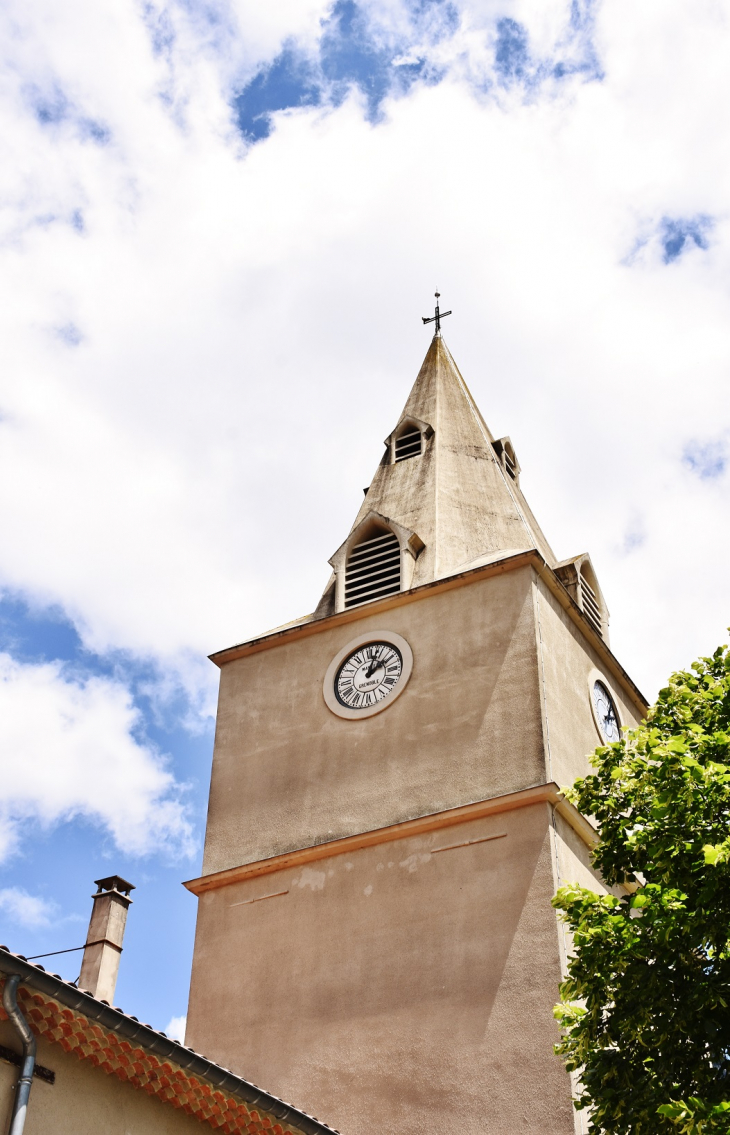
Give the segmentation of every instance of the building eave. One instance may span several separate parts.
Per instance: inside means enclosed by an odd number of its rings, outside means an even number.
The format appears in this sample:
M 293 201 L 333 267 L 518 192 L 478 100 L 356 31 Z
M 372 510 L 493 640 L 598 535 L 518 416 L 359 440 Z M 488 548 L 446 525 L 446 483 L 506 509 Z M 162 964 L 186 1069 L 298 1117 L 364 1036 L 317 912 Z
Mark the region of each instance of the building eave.
M 599 840 L 598 832 L 563 794 L 558 784 L 552 781 L 533 785 L 524 789 L 434 813 L 428 813 L 384 827 L 292 850 L 264 860 L 248 862 L 187 881 L 182 885 L 197 896 L 230 884 L 292 868 L 299 868 L 313 862 L 416 836 L 542 803 L 549 803 L 563 817 L 589 849 L 593 849 Z
M 210 1060 L 128 1015 L 26 960 L 0 946 L 0 976 L 5 977 L 16 974 L 21 978 L 21 992 L 24 986 L 40 995 L 39 1001 L 57 1004 L 91 1026 L 99 1026 L 120 1038 L 126 1044 L 151 1055 L 156 1063 L 163 1062 L 182 1070 L 188 1078 L 208 1086 L 232 1101 L 240 1101 L 248 1111 L 259 1111 L 296 1132 L 306 1135 L 331 1135 L 334 1129 L 274 1096 Z M 149 1079 L 153 1092 L 164 1102 L 171 1101 L 157 1089 L 162 1087 L 160 1075 L 151 1069 Z M 64 1013 L 63 1028 L 69 1029 L 69 1013 Z M 37 1023 L 30 1011 L 30 1025 L 37 1032 Z M 51 1028 L 48 1036 L 51 1041 L 57 1040 Z M 222 1125 L 209 1119 L 211 1126 Z M 204 1123 L 205 1117 L 197 1115 Z

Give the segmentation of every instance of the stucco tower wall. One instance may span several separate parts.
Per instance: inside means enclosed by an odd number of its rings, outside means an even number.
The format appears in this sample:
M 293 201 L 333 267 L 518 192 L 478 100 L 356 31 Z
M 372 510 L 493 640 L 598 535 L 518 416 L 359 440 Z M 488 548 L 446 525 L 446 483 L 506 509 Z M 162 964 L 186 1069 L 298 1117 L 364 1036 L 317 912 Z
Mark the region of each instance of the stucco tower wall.
M 586 775 L 590 771 L 589 758 L 597 746 L 604 744 L 591 708 L 591 692 L 593 683 L 597 678 L 605 683 L 614 698 L 622 727 L 634 728 L 643 718 L 646 708 L 632 690 L 617 678 L 593 645 L 590 637 L 571 619 L 543 578 L 537 578 L 535 592 L 535 607 L 543 697 L 544 726 L 546 741 L 546 766 L 548 778 L 563 786 L 571 785 L 577 777 Z
M 611 686 L 624 724 L 638 720 L 644 708 L 638 693 L 543 560 L 532 552 L 363 607 L 244 644 L 220 656 L 221 684 L 203 878 L 190 885 L 200 898 L 186 1042 L 353 1134 L 384 1130 L 573 1133 L 570 1080 L 551 1049 L 558 1036 L 552 1013 L 565 963 L 566 940 L 550 901 L 557 886 L 574 874 L 600 889 L 585 847 L 535 794 L 565 810 L 548 780 L 565 784 L 588 771 L 587 757 L 599 741 L 591 707 L 590 683 L 594 670 Z M 401 695 L 379 714 L 360 720 L 338 718 L 325 704 L 322 681 L 332 660 L 354 639 L 385 632 L 402 635 L 413 651 L 413 672 Z M 591 826 L 571 813 L 571 824 L 590 841 Z M 420 817 L 417 830 L 392 828 Z M 468 819 L 448 811 L 472 806 Z
M 551 1049 L 558 1036 L 552 1014 L 561 968 L 558 934 L 550 900 L 555 883 L 549 805 L 541 803 L 224 886 L 201 895 L 187 1041 L 287 1098 L 295 1098 L 348 1135 L 369 1135 L 373 1131 L 437 1131 L 449 1135 L 503 1135 L 508 1131 L 555 1135 L 574 1131 L 569 1079 Z
M 567 883 L 576 883 L 599 894 L 611 893 L 620 898 L 627 893 L 624 887 L 609 888 L 593 866 L 591 858 L 591 848 L 561 815 L 557 809 L 552 808 L 552 831 L 554 886 L 555 891 Z M 558 918 L 556 924 L 560 961 L 561 977 L 565 977 L 572 948 L 572 935 L 564 922 Z M 588 1118 L 584 1111 L 576 1111 L 574 1115 L 575 1135 L 585 1135 L 588 1129 Z M 572 1073 L 570 1077 L 572 1095 L 576 1096 L 580 1091 L 579 1077 Z
M 512 572 L 476 580 L 464 587 L 429 595 L 379 614 L 363 610 L 360 618 L 229 662 L 222 669 L 203 874 L 524 788 L 546 780 L 532 567 L 526 566 Z M 385 630 L 398 633 L 409 642 L 414 658 L 412 677 L 402 696 L 384 712 L 361 721 L 342 720 L 327 709 L 322 692 L 325 673 L 332 657 L 356 635 Z

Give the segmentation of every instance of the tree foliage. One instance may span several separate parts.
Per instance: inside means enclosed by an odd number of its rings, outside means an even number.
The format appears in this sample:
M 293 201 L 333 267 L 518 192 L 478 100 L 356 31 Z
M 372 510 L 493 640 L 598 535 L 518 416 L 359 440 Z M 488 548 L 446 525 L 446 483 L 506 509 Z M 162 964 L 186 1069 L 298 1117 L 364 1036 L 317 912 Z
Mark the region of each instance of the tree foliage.
M 601 831 L 593 862 L 611 888 L 627 883 L 632 894 L 600 896 L 575 884 L 562 887 L 553 901 L 573 933 L 574 952 L 556 1011 L 564 1036 L 556 1050 L 581 1078 L 577 1107 L 588 1109 L 591 1132 L 615 1135 L 728 1135 L 730 1126 L 730 650 L 726 646 L 692 664 L 691 671 L 674 674 L 642 726 L 617 743 L 595 750 L 592 774 L 578 781 L 566 795 L 584 815 L 592 816 Z

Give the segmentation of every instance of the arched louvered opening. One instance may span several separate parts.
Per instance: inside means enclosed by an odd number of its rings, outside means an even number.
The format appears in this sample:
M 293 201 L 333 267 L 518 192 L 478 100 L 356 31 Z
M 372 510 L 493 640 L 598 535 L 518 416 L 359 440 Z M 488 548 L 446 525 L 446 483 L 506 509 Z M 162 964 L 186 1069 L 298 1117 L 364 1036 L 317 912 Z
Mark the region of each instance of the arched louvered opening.
M 390 529 L 374 528 L 368 532 L 367 536 L 352 547 L 346 559 L 344 608 L 399 592 L 401 588 L 401 553 L 398 537 Z
M 507 475 L 513 480 L 517 482 L 519 481 L 520 466 L 516 456 L 514 448 L 509 438 L 505 437 L 493 442 L 493 448 Z
M 396 436 L 395 443 L 394 459 L 395 463 L 415 457 L 420 456 L 422 452 L 422 432 L 418 426 L 411 424 L 406 424 L 402 431 Z
M 595 576 L 591 580 L 589 570 L 585 564 L 580 571 L 580 582 L 581 604 L 584 613 L 588 620 L 597 632 L 602 635 L 603 631 L 603 623 Z
M 509 444 L 506 444 L 504 448 L 504 458 L 505 468 L 509 476 L 515 481 L 517 474 L 517 465 L 516 458 L 513 447 Z

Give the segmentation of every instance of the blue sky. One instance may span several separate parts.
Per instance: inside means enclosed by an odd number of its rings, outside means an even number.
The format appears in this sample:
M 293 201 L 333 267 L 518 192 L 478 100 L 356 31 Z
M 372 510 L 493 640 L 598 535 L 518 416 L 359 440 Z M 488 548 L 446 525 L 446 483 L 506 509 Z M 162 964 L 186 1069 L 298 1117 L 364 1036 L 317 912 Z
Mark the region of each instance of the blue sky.
M 377 123 L 387 100 L 406 96 L 415 85 L 435 85 L 447 78 L 454 62 L 449 57 L 462 27 L 463 14 L 453 0 L 430 0 L 403 6 L 402 19 L 394 25 L 376 17 L 371 6 L 350 0 L 338 0 L 324 13 L 314 45 L 287 40 L 275 58 L 266 60 L 234 96 L 237 125 L 247 140 L 254 142 L 270 136 L 276 112 L 306 107 L 338 106 L 352 90 L 357 90 L 364 101 L 366 117 Z M 519 86 L 529 93 L 550 80 L 560 82 L 580 75 L 584 80 L 601 79 L 600 65 L 591 36 L 594 4 L 589 0 L 566 9 L 563 33 L 547 57 L 535 54 L 527 26 L 514 17 L 496 14 L 482 30 L 485 56 L 480 74 L 473 79 L 478 88 Z
M 727 19 L 710 0 L 687 9 L 676 0 L 529 4 L 516 0 L 291 0 L 267 7 L 244 0 L 152 0 L 144 6 L 9 0 L 1 16 L 0 333 L 5 355 L 0 390 L 0 940 L 27 955 L 81 944 L 87 923 L 93 879 L 116 871 L 136 884 L 116 1002 L 160 1028 L 185 1014 L 196 900 L 180 884 L 199 873 L 218 675 L 207 654 L 311 610 L 417 372 L 429 339 L 421 323 L 437 287 L 452 310 L 446 338 L 496 437 L 509 433 L 520 457 L 525 491 L 560 558 L 589 550 L 611 609 L 614 651 L 650 696 L 672 669 L 715 647 L 730 621 L 724 565 L 728 554 L 728 325 L 730 294 Z M 77 953 L 47 963 L 71 979 L 79 972 Z
M 140 714 L 133 728 L 134 739 L 169 757 L 181 786 L 180 796 L 190 825 L 191 855 L 182 858 L 174 844 L 163 852 L 153 844 L 148 855 L 129 854 L 103 826 L 104 810 L 81 809 L 73 818 L 62 815 L 46 823 L 42 816 L 25 818 L 18 836 L 17 849 L 0 868 L 0 907 L 6 927 L 4 943 L 21 950 L 11 931 L 13 911 L 21 910 L 22 951 L 28 956 L 76 947 L 84 941 L 91 905 L 92 881 L 115 872 L 135 884 L 134 903 L 127 927 L 125 966 L 121 969 L 116 1001 L 126 1008 L 138 1003 L 140 981 L 147 990 L 143 1008 L 151 1022 L 162 1028 L 174 1014 L 189 979 L 194 923 L 194 899 L 180 886 L 182 862 L 189 862 L 191 875 L 205 814 L 212 742 L 212 718 L 201 718 L 193 731 L 179 723 L 190 707 L 180 692 L 160 710 L 147 691 L 156 678 L 153 668 L 128 654 L 97 654 L 85 649 L 73 624 L 59 609 L 32 609 L 16 596 L 7 595 L 0 603 L 0 650 L 27 667 L 60 662 L 65 680 L 80 683 L 101 677 L 125 683 Z M 39 960 L 45 967 L 73 981 L 78 975 L 81 954 L 76 952 Z M 38 901 L 23 901 L 18 889 Z M 144 820 L 154 823 L 154 808 Z M 108 800 L 110 812 L 115 806 L 114 798 Z

